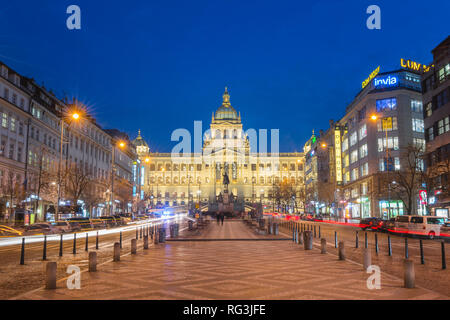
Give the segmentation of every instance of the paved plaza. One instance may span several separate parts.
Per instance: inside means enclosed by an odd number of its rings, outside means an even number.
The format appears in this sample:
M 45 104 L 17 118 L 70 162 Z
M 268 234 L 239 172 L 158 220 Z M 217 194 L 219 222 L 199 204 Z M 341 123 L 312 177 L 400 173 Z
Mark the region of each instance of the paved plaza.
M 332 299 L 449 299 L 447 297 L 423 288 L 407 289 L 403 288 L 403 280 L 383 273 L 381 277 L 381 290 L 368 290 L 366 282 L 369 275 L 364 272 L 362 266 L 350 261 L 339 261 L 334 254 L 321 254 L 316 245 L 312 251 L 304 251 L 302 247 L 291 242 L 266 239 L 262 241 L 171 241 L 153 246 L 146 250 L 139 249 L 137 255 L 124 255 L 120 262 L 109 262 L 98 266 L 98 271 L 94 273 L 83 272 L 81 276 L 81 289 L 66 289 L 66 279 L 60 279 L 57 290 L 46 290 L 42 288 L 27 293 L 15 298 L 22 299 L 190 299 L 225 299 L 229 300 L 258 299 L 296 299 L 309 300 Z M 225 221 L 223 226 L 213 221 L 202 232 L 206 238 L 251 239 L 261 239 L 248 226 L 238 221 Z

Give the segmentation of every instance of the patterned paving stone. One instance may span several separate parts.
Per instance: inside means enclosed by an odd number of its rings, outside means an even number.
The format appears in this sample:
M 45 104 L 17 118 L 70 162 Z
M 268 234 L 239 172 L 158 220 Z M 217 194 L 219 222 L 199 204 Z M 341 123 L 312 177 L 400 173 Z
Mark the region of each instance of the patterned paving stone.
M 96 273 L 82 272 L 81 290 L 70 290 L 65 287 L 65 280 L 58 281 L 58 289 L 52 291 L 41 289 L 19 296 L 19 299 L 184 299 L 192 300 L 199 299 L 287 299 L 319 300 L 324 299 L 447 299 L 449 298 L 422 288 L 404 289 L 402 280 L 382 273 L 380 290 L 369 290 L 365 284 L 368 276 L 359 265 L 348 261 L 338 261 L 336 256 L 329 254 L 321 255 L 316 247 L 313 251 L 304 251 L 300 246 L 288 241 L 214 241 L 202 242 L 170 242 L 158 245 L 136 255 L 124 257 L 120 262 L 103 264 Z M 234 237 L 249 236 L 249 228 L 240 222 L 230 222 L 220 226 L 213 224 L 209 227 L 208 236 L 213 237 L 220 235 Z

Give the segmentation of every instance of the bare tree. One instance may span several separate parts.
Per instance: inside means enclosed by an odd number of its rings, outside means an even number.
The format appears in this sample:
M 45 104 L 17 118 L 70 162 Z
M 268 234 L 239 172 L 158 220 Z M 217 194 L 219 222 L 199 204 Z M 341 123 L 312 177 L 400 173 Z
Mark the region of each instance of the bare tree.
M 396 198 L 401 200 L 407 213 L 411 215 L 414 211 L 418 192 L 422 186 L 424 176 L 423 155 L 423 150 L 421 147 L 414 145 L 409 145 L 400 151 L 400 169 L 383 174 L 381 180 L 385 191 L 388 187 Z
M 30 184 L 35 187 L 33 191 L 36 193 L 36 200 L 34 203 L 34 212 L 36 212 L 40 204 L 41 195 L 43 192 L 46 196 L 47 200 L 51 200 L 53 203 L 57 201 L 57 196 L 55 188 L 53 186 L 54 181 L 57 177 L 54 172 L 51 172 L 50 169 L 45 166 L 44 156 L 45 152 L 44 150 L 41 150 L 41 156 L 38 163 L 38 171 L 36 176 L 34 176 L 34 183 Z
M 320 181 L 319 183 L 318 190 L 318 201 L 323 203 L 326 207 L 330 208 L 335 202 L 335 184 L 330 182 L 324 182 Z
M 72 202 L 76 206 L 79 200 L 81 200 L 87 189 L 92 182 L 93 178 L 91 173 L 88 169 L 77 163 L 71 163 L 67 166 L 66 175 L 66 195 Z
M 18 180 L 16 175 L 10 170 L 7 175 L 7 179 L 6 184 L 2 186 L 3 192 L 4 197 L 8 200 L 9 204 L 9 220 L 13 219 L 14 215 L 14 206 L 20 206 L 21 202 L 25 199 L 25 192 L 23 184 Z

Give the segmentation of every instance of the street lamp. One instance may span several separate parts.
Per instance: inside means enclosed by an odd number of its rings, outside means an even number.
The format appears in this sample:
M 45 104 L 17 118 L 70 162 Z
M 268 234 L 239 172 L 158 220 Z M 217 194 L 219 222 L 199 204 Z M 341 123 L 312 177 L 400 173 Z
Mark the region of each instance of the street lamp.
M 121 141 L 119 141 L 119 142 L 115 144 L 113 142 L 112 147 L 112 156 L 111 175 L 111 182 L 110 205 L 110 216 L 112 216 L 114 212 L 114 181 L 115 161 L 115 148 L 116 146 L 122 149 L 125 148 L 126 144 L 125 142 Z
M 56 208 L 55 215 L 55 220 L 59 220 L 59 206 L 61 198 L 61 185 L 62 183 L 61 174 L 62 156 L 63 150 L 64 122 L 64 116 L 62 116 L 60 120 L 60 154 L 58 166 L 58 191 Z M 68 125 L 69 127 L 72 122 L 72 121 L 76 121 L 80 120 L 81 116 L 79 112 L 75 111 L 69 111 L 69 114 L 66 116 L 68 121 Z M 68 149 L 67 147 L 67 151 L 68 153 Z
M 388 137 L 388 127 L 389 119 L 390 118 L 386 117 L 385 118 L 381 118 L 382 122 L 382 127 L 385 132 L 386 146 L 385 145 L 386 155 L 386 167 L 385 169 L 387 173 L 388 181 L 389 179 L 389 158 Z M 390 183 L 388 183 L 388 220 L 390 217 L 390 211 L 391 213 L 390 204 Z M 373 121 L 376 121 L 379 117 L 375 114 L 374 114 L 369 118 Z M 382 142 L 382 144 L 384 148 L 384 144 Z

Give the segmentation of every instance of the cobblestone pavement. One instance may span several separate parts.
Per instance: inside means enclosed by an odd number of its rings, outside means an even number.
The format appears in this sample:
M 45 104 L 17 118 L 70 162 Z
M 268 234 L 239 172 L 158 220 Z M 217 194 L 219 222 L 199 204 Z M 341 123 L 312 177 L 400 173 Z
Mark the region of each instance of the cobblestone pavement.
M 289 241 L 266 240 L 262 241 L 192 241 L 168 242 L 154 246 L 147 250 L 139 249 L 138 254 L 125 256 L 120 262 L 111 262 L 100 265 L 95 273 L 83 272 L 81 278 L 81 289 L 67 290 L 65 278 L 58 281 L 58 290 L 46 290 L 41 288 L 15 298 L 18 299 L 193 299 L 321 299 L 448 299 L 448 297 L 423 288 L 405 289 L 401 279 L 382 273 L 380 290 L 369 290 L 365 284 L 369 275 L 365 273 L 360 265 L 347 261 L 338 261 L 334 254 L 320 254 L 319 250 L 305 251 L 299 246 Z M 209 236 L 218 238 L 222 234 L 239 238 L 248 237 L 250 229 L 241 222 L 226 222 L 221 227 L 212 222 L 204 233 Z
M 0 247 L 0 299 L 8 299 L 28 291 L 41 287 L 45 280 L 44 276 L 45 264 L 47 262 L 42 261 L 42 243 L 26 244 L 25 265 L 19 265 L 20 253 L 20 246 L 16 245 L 4 247 Z M 68 276 L 66 272 L 69 265 L 77 265 L 82 269 L 87 268 L 88 262 L 88 252 L 92 251 L 97 252 L 97 260 L 99 264 L 112 260 L 112 253 L 114 242 L 119 242 L 119 233 L 103 235 L 99 237 L 99 249 L 95 251 L 95 237 L 89 238 L 89 251 L 85 251 L 85 241 L 84 234 L 80 233 L 77 243 L 77 251 L 76 255 L 72 254 L 73 246 L 73 240 L 68 240 L 64 241 L 63 249 L 64 255 L 59 258 L 59 241 L 53 241 L 48 243 L 47 248 L 47 261 L 57 261 L 57 275 L 58 279 Z M 135 238 L 135 230 L 123 232 L 123 253 L 130 252 L 131 240 Z M 180 234 L 182 235 L 187 226 L 185 221 L 180 227 Z M 139 233 L 138 247 L 140 248 L 144 245 Z
M 423 240 L 423 244 L 425 263 L 421 264 L 419 245 L 419 239 L 413 238 L 408 238 L 409 255 L 409 259 L 415 262 L 416 284 L 423 287 L 440 293 L 446 296 L 450 296 L 450 268 L 442 269 L 441 250 L 441 243 L 437 240 Z M 405 257 L 405 238 L 394 235 L 390 235 L 392 246 L 392 256 L 388 256 L 388 234 L 379 232 L 374 232 L 368 231 L 368 248 L 370 248 L 372 256 L 372 264 L 379 266 L 382 271 L 397 277 L 403 277 L 403 260 Z M 345 241 L 347 259 L 362 263 L 362 251 L 364 247 L 365 232 L 359 228 L 319 223 L 308 223 L 310 227 L 315 225 L 317 236 L 314 240 L 319 244 L 318 226 L 321 225 L 321 237 L 327 240 L 329 253 L 337 254 L 337 250 L 334 243 L 334 232 L 337 231 L 337 235 L 338 241 Z M 282 226 L 279 231 L 285 236 L 292 237 L 292 231 Z M 447 265 L 450 265 L 450 244 L 445 245 Z M 359 247 L 355 249 L 355 232 L 358 231 L 359 237 Z M 378 253 L 376 252 L 375 243 L 375 235 L 378 239 Z

